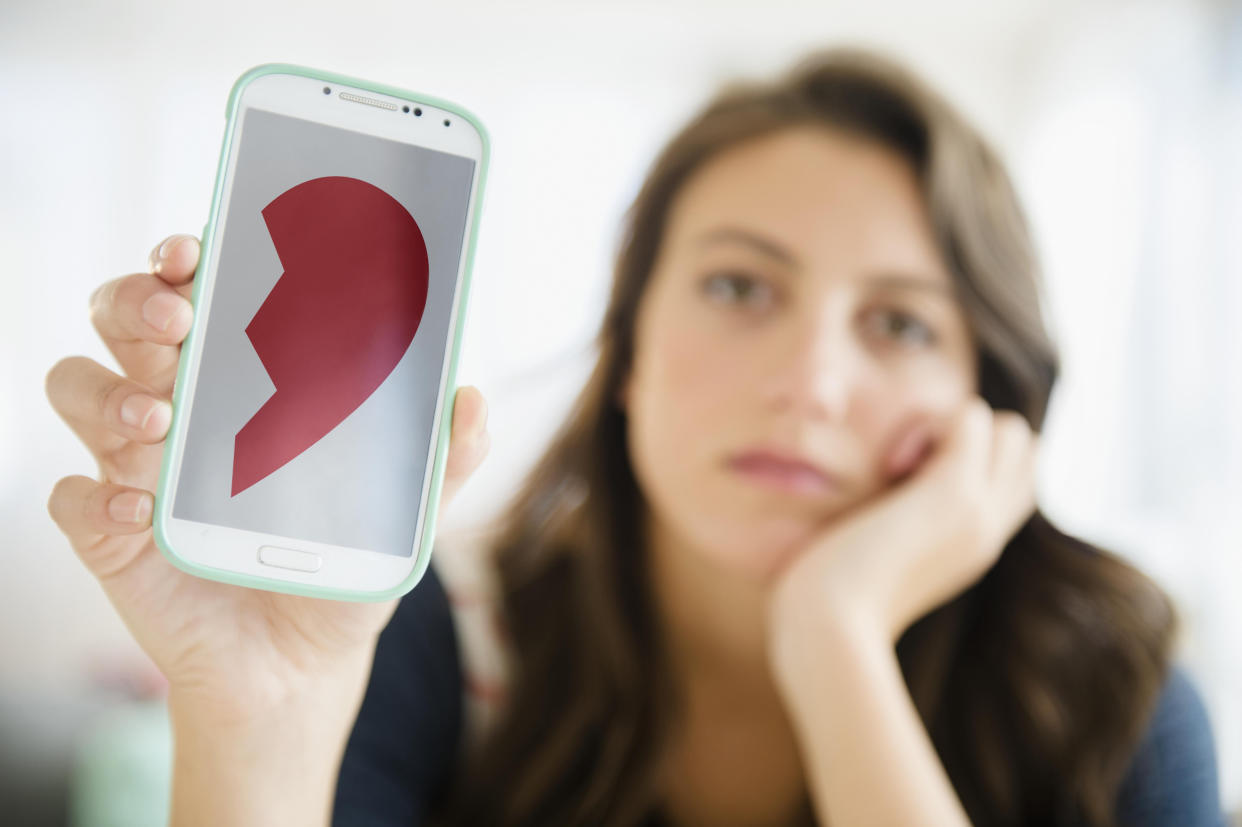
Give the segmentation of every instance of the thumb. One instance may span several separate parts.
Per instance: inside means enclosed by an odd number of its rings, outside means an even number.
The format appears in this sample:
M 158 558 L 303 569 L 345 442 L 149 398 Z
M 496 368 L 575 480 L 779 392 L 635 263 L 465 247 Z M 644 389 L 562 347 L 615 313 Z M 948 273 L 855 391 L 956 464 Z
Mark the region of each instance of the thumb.
M 490 447 L 490 435 L 486 429 L 488 407 L 485 398 L 476 386 L 463 386 L 458 389 L 454 396 L 454 407 L 441 501 L 441 508 L 453 498 L 464 483 L 482 463 Z

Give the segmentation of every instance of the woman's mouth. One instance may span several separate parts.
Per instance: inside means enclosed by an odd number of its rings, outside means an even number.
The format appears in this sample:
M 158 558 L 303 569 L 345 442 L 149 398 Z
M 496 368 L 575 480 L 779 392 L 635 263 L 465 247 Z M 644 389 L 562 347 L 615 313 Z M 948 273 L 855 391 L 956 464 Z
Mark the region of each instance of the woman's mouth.
M 789 493 L 812 495 L 822 495 L 837 489 L 837 481 L 830 475 L 811 463 L 790 456 L 777 454 L 769 451 L 751 451 L 733 457 L 728 463 L 730 468 L 746 479 L 758 485 Z

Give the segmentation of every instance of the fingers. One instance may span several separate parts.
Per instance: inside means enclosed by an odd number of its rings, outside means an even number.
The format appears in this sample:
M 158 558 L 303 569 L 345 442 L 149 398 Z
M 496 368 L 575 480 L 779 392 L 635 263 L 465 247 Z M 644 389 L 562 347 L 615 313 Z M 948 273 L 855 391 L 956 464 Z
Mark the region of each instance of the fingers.
M 455 392 L 449 449 L 440 504 L 442 508 L 455 497 L 456 493 L 482 462 L 490 446 L 490 434 L 486 431 L 487 405 L 481 392 L 475 386 L 462 386 Z
M 92 294 L 90 304 L 90 315 L 93 324 L 105 341 L 132 342 L 143 341 L 170 346 L 180 345 L 188 332 L 193 318 L 192 303 L 156 275 L 141 273 L 121 277 L 105 283 Z
M 929 461 L 928 476 L 933 477 L 936 484 L 948 485 L 966 496 L 980 495 L 985 483 L 990 460 L 993 422 L 993 411 L 986 401 L 976 395 L 969 399 L 945 427 L 945 434 L 935 455 Z
M 996 413 L 992 444 L 988 487 L 994 494 L 998 507 L 993 510 L 998 522 L 998 531 L 1008 537 L 1029 517 L 1035 507 L 1035 472 L 1038 438 L 1023 416 L 1013 411 L 1001 411 Z
M 171 420 L 172 409 L 170 403 L 139 383 L 117 374 L 87 357 L 73 356 L 59 360 L 45 377 L 45 390 L 52 407 L 74 431 L 92 453 L 100 459 L 129 442 L 156 443 L 164 439 Z
M 981 547 L 991 548 L 1008 539 L 1035 508 L 1034 464 L 1037 439 L 1025 418 L 1013 410 L 994 410 L 980 396 L 975 396 L 961 410 L 944 445 L 938 479 L 932 484 L 943 485 L 969 505 L 968 511 L 976 516 L 983 541 Z
M 49 515 L 70 541 L 75 550 L 96 576 L 103 576 L 128 562 L 108 559 L 100 552 L 100 540 L 110 535 L 125 535 L 138 533 L 149 527 L 153 505 L 153 496 L 150 492 L 113 483 L 101 483 L 80 474 L 60 479 L 54 486 L 47 504 Z
M 127 275 L 104 283 L 91 294 L 89 302 L 91 320 L 107 347 L 117 360 L 122 373 L 150 387 L 162 395 L 170 396 L 176 376 L 181 344 L 191 327 L 193 314 L 190 300 L 193 292 L 193 276 L 199 257 L 198 241 L 192 236 L 182 234 L 169 237 L 152 251 L 149 261 L 151 272 Z
M 972 504 L 971 510 L 987 514 L 989 522 L 1003 527 L 1016 526 L 1034 507 L 1034 469 L 1037 438 L 1024 417 L 1013 411 L 995 411 L 977 394 L 967 402 L 944 428 L 945 435 L 934 455 L 928 460 L 925 472 L 918 475 L 931 487 L 954 492 L 954 496 Z M 907 446 L 911 443 L 905 441 L 898 444 Z

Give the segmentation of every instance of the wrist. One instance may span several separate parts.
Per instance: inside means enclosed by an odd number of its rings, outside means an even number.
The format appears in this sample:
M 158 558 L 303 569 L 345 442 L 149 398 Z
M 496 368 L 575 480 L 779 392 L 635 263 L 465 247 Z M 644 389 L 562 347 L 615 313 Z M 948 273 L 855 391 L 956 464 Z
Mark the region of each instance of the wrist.
M 202 824 L 328 824 L 339 767 L 365 688 L 368 669 L 359 676 L 351 669 L 343 675 L 326 676 L 312 683 L 297 680 L 244 697 L 205 692 L 203 687 L 170 687 L 168 705 L 174 744 L 174 755 L 171 823 L 177 827 Z
M 815 673 L 823 669 L 848 668 L 849 662 L 863 653 L 892 650 L 894 644 L 880 613 L 856 591 L 852 594 L 825 582 L 816 595 L 799 600 L 787 595 L 785 600 L 775 600 L 770 608 L 768 653 L 774 680 L 786 691 L 812 680 L 819 680 Z
M 346 698 L 363 692 L 371 671 L 380 632 L 358 634 L 354 629 L 337 634 L 344 641 L 328 643 L 317 629 L 306 635 L 293 634 L 275 628 L 253 646 L 223 646 L 215 642 L 176 660 L 164 671 L 169 683 L 169 710 L 189 723 L 202 720 L 214 727 L 249 727 L 255 722 L 303 706 L 316 706 L 320 697 Z

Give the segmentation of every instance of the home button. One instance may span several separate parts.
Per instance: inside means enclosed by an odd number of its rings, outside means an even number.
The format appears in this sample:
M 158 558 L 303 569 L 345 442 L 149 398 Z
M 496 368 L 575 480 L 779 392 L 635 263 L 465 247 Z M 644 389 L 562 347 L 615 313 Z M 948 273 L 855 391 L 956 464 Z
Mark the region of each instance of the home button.
M 322 557 L 318 554 L 311 552 L 268 545 L 258 548 L 258 560 L 265 565 L 305 572 L 316 572 L 320 569 L 322 562 Z

